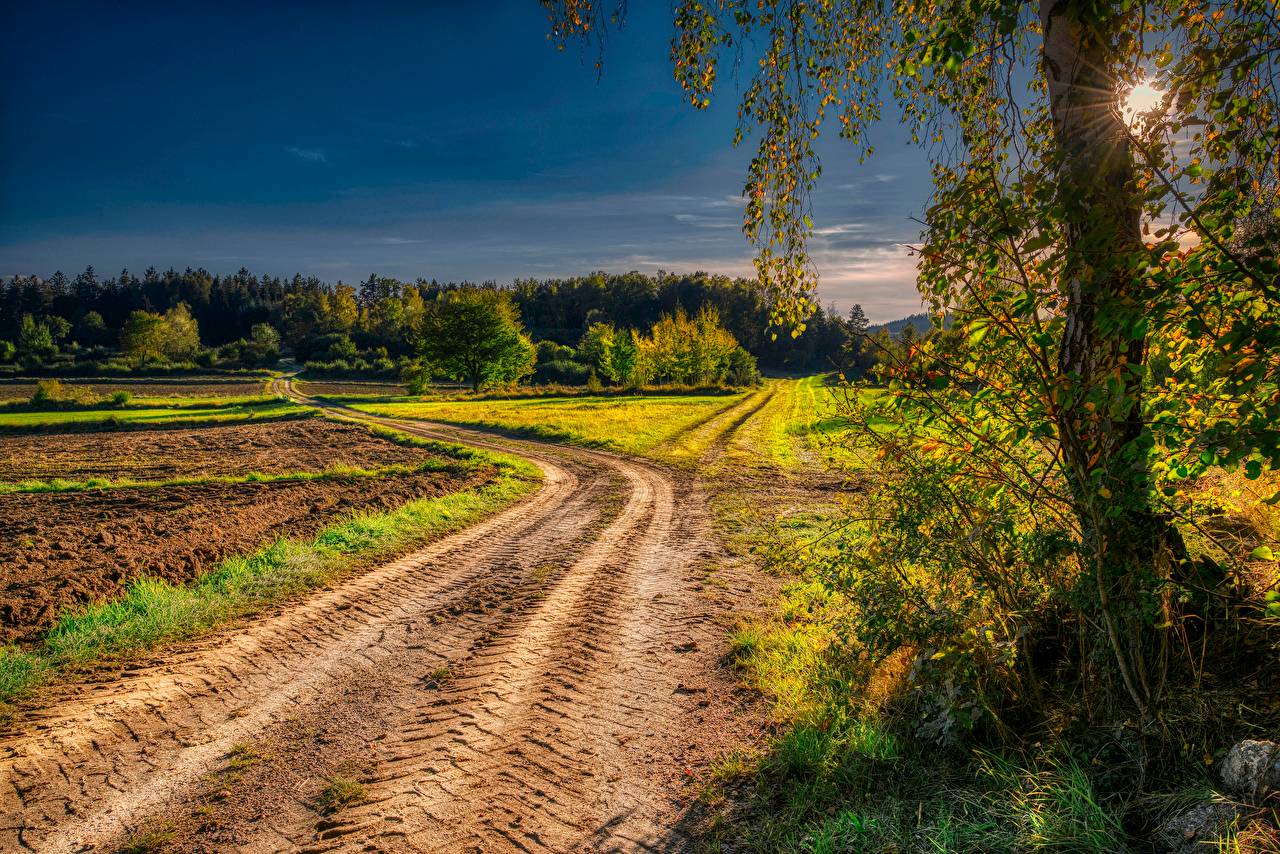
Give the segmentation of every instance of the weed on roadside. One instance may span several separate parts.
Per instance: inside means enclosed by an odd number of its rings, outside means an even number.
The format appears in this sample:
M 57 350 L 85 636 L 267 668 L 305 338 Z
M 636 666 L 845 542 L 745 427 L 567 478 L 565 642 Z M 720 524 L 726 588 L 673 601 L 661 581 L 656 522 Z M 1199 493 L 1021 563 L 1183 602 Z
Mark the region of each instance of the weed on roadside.
M 145 831 L 136 831 L 128 836 L 120 850 L 120 854 L 154 854 L 164 848 L 166 844 L 173 838 L 173 833 L 165 828 L 152 828 Z
M 352 805 L 360 801 L 365 797 L 366 791 L 365 787 L 355 779 L 339 774 L 335 774 L 329 777 L 317 796 L 321 806 L 330 811 L 335 811 Z
M 271 754 L 262 753 L 257 746 L 250 743 L 246 742 L 234 745 L 231 750 L 231 758 L 229 766 L 234 769 L 241 770 L 249 768 L 261 762 L 268 761 L 275 757 Z

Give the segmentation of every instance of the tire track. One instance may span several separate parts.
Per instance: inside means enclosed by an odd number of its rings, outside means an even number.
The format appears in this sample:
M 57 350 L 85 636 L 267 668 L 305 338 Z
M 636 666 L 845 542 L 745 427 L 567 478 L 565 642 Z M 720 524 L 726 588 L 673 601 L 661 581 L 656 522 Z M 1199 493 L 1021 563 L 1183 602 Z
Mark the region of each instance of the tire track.
M 686 843 L 669 808 L 671 786 L 650 781 L 652 756 L 670 754 L 682 734 L 679 721 L 699 701 L 719 631 L 713 621 L 723 607 L 686 584 L 688 567 L 713 555 L 698 500 L 663 469 L 619 455 L 506 439 L 438 425 L 358 417 L 426 437 L 519 454 L 543 469 L 545 487 L 523 503 L 422 550 L 183 653 L 158 659 L 99 685 L 66 685 L 51 694 L 45 709 L 26 714 L 26 732 L 0 739 L 0 849 L 63 852 L 119 841 L 145 817 L 159 815 L 221 766 L 233 745 L 260 736 L 298 715 L 349 716 L 366 736 L 359 749 L 367 795 L 364 804 L 319 822 L 311 791 L 285 800 L 268 821 L 236 829 L 236 844 L 218 850 L 379 850 L 465 851 L 676 850 Z M 349 417 L 358 415 L 295 394 L 284 377 L 271 383 L 275 393 Z M 376 687 L 377 702 L 348 686 L 354 678 Z M 444 684 L 423 681 L 444 664 L 453 676 Z

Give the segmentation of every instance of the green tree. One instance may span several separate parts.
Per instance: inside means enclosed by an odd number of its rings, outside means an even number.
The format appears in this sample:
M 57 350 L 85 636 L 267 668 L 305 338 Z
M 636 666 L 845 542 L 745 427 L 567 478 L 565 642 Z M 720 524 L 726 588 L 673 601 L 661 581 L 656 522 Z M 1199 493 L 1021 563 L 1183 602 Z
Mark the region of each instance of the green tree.
M 652 376 L 665 377 L 676 383 L 713 383 L 722 379 L 728 370 L 731 354 L 738 349 L 736 339 L 719 325 L 719 314 L 713 307 L 705 306 L 694 319 L 690 319 L 682 308 L 678 307 L 674 315 L 663 315 L 651 330 L 648 336 L 639 339 L 640 360 L 647 365 Z
M 96 311 L 89 311 L 76 323 L 76 333 L 80 341 L 89 346 L 105 344 L 108 340 L 110 333 L 101 314 Z
M 745 231 L 756 248 L 760 282 L 775 295 L 775 315 L 802 331 L 817 273 L 806 247 L 812 231 L 806 203 L 822 172 L 813 145 L 829 115 L 862 156 L 873 154 L 869 131 L 880 120 L 883 89 L 892 91 L 915 138 L 935 146 L 935 196 L 927 214 L 918 286 L 938 317 L 954 315 L 956 335 L 914 342 L 885 370 L 890 392 L 901 404 L 899 429 L 882 437 L 888 459 L 920 453 L 983 500 L 1013 496 L 1030 508 L 1058 483 L 1084 571 L 1069 592 L 1084 625 L 1097 627 L 1129 699 L 1148 720 L 1160 696 L 1178 620 L 1178 587 L 1192 569 L 1175 522 L 1191 512 L 1179 486 L 1211 466 L 1242 467 L 1249 478 L 1280 465 L 1280 272 L 1272 245 L 1250 237 L 1250 255 L 1233 246 L 1237 225 L 1278 203 L 1280 26 L 1272 4 L 1256 0 L 1133 3 L 1104 0 L 925 0 L 806 2 L 799 0 L 677 2 L 672 53 L 677 78 L 695 108 L 709 107 L 724 55 L 742 57 L 739 46 L 755 40 L 761 60 L 743 94 L 735 143 L 758 131 L 758 148 L 747 175 Z M 592 0 L 543 0 L 560 40 L 599 37 L 618 8 Z M 1162 102 L 1128 124 L 1122 99 L 1153 71 Z M 1176 353 L 1168 382 L 1153 384 L 1148 368 L 1166 347 Z M 1176 379 L 1176 374 L 1204 376 L 1216 370 L 1208 392 Z
M 168 325 L 162 316 L 154 313 L 142 311 L 135 311 L 130 314 L 121 330 L 119 338 L 119 350 L 125 355 L 141 361 L 161 358 L 164 354 L 166 341 L 168 336 Z
M 50 328 L 44 323 L 36 323 L 32 315 L 23 315 L 16 344 L 16 354 L 19 359 L 25 361 L 42 361 L 53 358 L 58 352 L 58 348 L 54 343 Z
M 252 326 L 250 332 L 250 342 L 266 352 L 278 353 L 281 343 L 279 334 L 274 327 L 266 323 L 259 323 Z
M 453 379 L 469 381 L 477 393 L 483 385 L 509 385 L 534 372 L 537 352 L 520 324 L 519 313 L 509 293 L 492 289 L 467 286 L 443 295 L 434 302 L 427 304 L 419 336 L 418 355 L 436 370 Z
M 200 346 L 200 341 L 197 321 L 191 316 L 189 306 L 185 303 L 179 303 L 164 314 L 165 329 L 161 345 L 163 355 L 171 359 L 180 360 L 192 357 Z
M 55 344 L 64 342 L 71 329 L 71 324 L 65 319 L 57 315 L 51 316 L 45 318 L 44 323 L 48 328 L 52 339 Z

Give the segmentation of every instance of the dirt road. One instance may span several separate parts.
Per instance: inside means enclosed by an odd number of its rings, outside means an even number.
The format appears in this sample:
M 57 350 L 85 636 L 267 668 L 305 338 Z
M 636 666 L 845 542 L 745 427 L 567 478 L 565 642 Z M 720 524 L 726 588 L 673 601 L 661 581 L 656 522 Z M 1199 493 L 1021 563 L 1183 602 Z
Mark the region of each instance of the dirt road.
M 732 681 L 723 673 L 720 616 L 748 593 L 749 581 L 721 568 L 695 486 L 655 465 L 618 455 L 493 437 L 436 425 L 396 423 L 398 430 L 520 454 L 543 469 L 546 486 L 524 502 L 425 549 L 186 650 L 160 656 L 100 683 L 60 685 L 18 720 L 18 731 L 0 739 L 0 849 L 61 852 L 120 847 L 213 851 L 678 851 L 687 848 L 690 818 L 680 813 L 681 782 L 734 727 L 744 727 Z M 350 780 L 351 805 L 340 805 L 342 780 Z M 287 379 L 273 387 L 290 395 Z

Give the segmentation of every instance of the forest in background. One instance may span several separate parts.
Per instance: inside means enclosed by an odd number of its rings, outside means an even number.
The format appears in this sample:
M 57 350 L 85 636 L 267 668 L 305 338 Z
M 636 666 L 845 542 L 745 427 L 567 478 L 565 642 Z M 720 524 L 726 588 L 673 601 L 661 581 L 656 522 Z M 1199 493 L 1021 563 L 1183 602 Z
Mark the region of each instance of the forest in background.
M 90 267 L 72 279 L 59 272 L 48 278 L 17 276 L 0 285 L 0 360 L 34 373 L 53 367 L 94 372 L 159 371 L 180 366 L 231 369 L 266 366 L 284 353 L 329 374 L 395 374 L 415 356 L 415 335 L 427 303 L 470 284 L 417 280 L 411 283 L 373 275 L 355 286 L 296 275 L 289 279 L 254 275 L 245 269 L 226 277 L 199 270 L 159 272 L 151 267 L 140 277 L 127 271 L 103 279 Z M 550 342 L 560 347 L 534 381 L 584 382 L 592 368 L 567 352 L 579 346 L 586 331 L 598 323 L 644 332 L 682 308 L 692 317 L 707 307 L 717 310 L 722 325 L 762 368 L 795 372 L 842 369 L 863 372 L 875 363 L 870 349 L 859 344 L 869 326 L 859 306 L 843 316 L 832 307 L 815 306 L 798 336 L 770 324 L 774 305 L 758 281 L 699 272 L 681 275 L 659 271 L 656 275 L 599 273 L 567 279 L 518 279 L 505 288 L 519 309 L 523 326 L 534 342 Z M 929 326 L 922 315 L 889 324 L 892 333 L 909 321 L 922 330 Z M 137 358 L 119 360 L 121 348 Z

